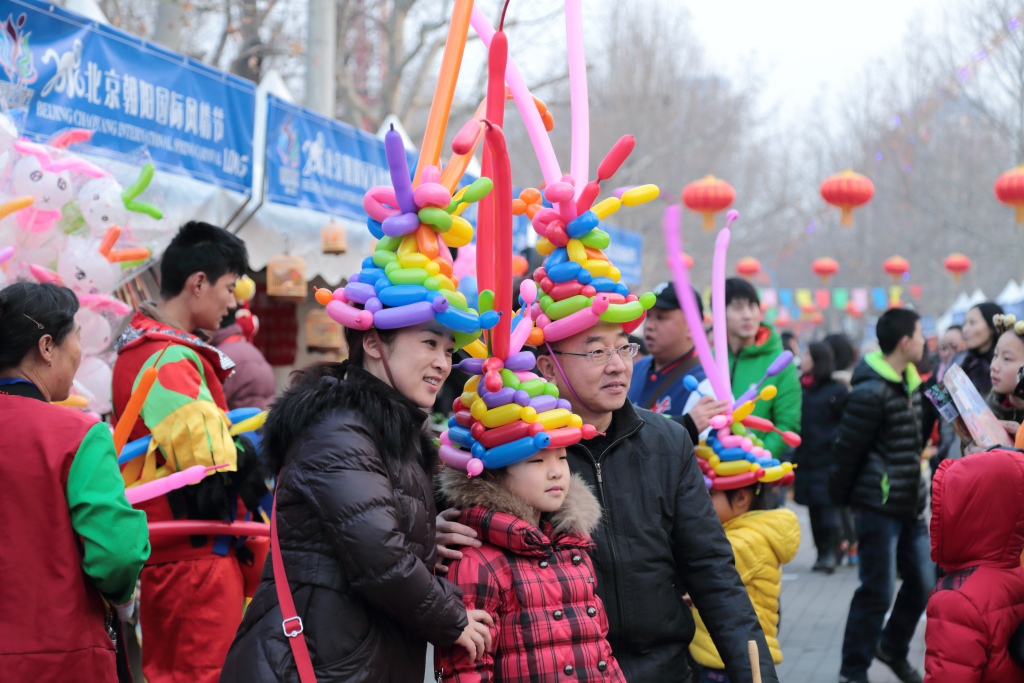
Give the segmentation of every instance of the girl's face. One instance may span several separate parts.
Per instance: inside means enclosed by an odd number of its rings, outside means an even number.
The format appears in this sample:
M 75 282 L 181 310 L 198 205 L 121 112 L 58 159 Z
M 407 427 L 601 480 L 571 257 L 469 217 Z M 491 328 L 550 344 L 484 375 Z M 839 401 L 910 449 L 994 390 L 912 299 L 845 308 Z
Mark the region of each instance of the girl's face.
M 1017 384 L 1017 375 L 1018 371 L 1024 363 L 1024 341 L 1014 331 L 1010 330 L 1000 336 L 996 345 L 990 369 L 993 390 L 998 394 L 1011 395 Z
M 991 344 L 992 340 L 992 332 L 978 308 L 972 308 L 967 312 L 963 326 L 963 337 L 967 348 L 976 351 L 983 352 L 987 350 Z
M 800 357 L 800 370 L 802 374 L 808 374 L 813 371 L 814 365 L 810 352 L 805 350 Z
M 731 503 L 725 491 L 713 489 L 710 492 L 713 505 L 720 521 L 723 524 L 749 511 L 753 502 L 753 494 L 751 488 L 742 488 L 735 491 Z
M 454 342 L 452 333 L 433 322 L 402 329 L 384 350 L 397 390 L 417 406 L 428 411 L 432 409 L 437 394 L 451 371 Z M 372 335 L 364 337 L 364 348 L 366 352 L 366 370 L 388 383 L 388 377 L 379 358 L 381 354 L 375 343 L 370 347 L 365 346 Z
M 506 468 L 508 476 L 507 485 L 510 491 L 533 508 L 537 513 L 533 523 L 538 524 L 541 513 L 557 511 L 564 501 L 570 482 L 570 473 L 565 448 L 542 450 L 536 455 Z

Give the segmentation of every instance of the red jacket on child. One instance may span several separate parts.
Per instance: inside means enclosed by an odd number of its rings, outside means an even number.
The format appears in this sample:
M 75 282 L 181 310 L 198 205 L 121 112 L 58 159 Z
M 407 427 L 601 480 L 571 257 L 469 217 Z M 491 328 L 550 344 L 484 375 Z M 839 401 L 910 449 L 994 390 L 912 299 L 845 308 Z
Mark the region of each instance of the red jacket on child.
M 933 481 L 931 533 L 932 559 L 947 572 L 933 591 L 927 606 L 925 683 L 1010 683 L 1024 680 L 1024 668 L 1009 658 L 1007 646 L 1010 637 L 1024 618 L 1024 569 L 1020 566 L 1024 542 L 1024 452 L 995 450 L 941 463 Z
M 447 578 L 461 588 L 466 608 L 486 610 L 494 619 L 493 650 L 471 664 L 465 649 L 458 646 L 438 650 L 437 663 L 445 682 L 466 683 L 513 681 L 548 683 L 567 681 L 626 683 L 607 640 L 608 622 L 604 607 L 596 592 L 596 576 L 587 551 L 594 546 L 589 535 L 600 520 L 600 505 L 581 478 L 573 476 L 561 508 L 542 521 L 539 528 L 523 518 L 529 516 L 529 508 L 504 487 L 484 477 L 468 478 L 465 473 L 447 467 L 441 475 L 442 489 L 452 504 L 462 510 L 459 522 L 476 530 L 482 546 L 459 548 L 464 557 L 451 563 Z

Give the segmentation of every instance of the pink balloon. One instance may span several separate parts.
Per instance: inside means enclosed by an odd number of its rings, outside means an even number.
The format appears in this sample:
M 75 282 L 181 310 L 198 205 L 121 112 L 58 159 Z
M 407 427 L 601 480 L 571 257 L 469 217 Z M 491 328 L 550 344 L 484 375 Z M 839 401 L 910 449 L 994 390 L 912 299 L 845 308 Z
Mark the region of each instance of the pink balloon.
M 401 213 L 394 189 L 386 186 L 378 186 L 372 188 L 365 193 L 363 203 L 364 209 L 370 217 L 382 223 L 388 218 Z
M 8 246 L 0 249 L 0 264 L 10 259 L 14 254 L 14 247 Z
M 575 182 L 575 197 L 579 196 L 587 183 L 589 170 L 589 115 L 587 75 L 583 41 L 582 12 L 582 0 L 566 0 L 565 9 L 567 47 L 570 84 L 571 118 L 571 173 Z
M 731 417 L 727 415 L 715 415 L 710 420 L 710 426 L 714 429 L 718 430 L 727 427 L 731 424 Z
M 447 208 L 452 200 L 452 196 L 445 186 L 438 183 L 423 183 L 413 191 L 413 196 L 417 207 L 420 208 L 428 207 Z
M 456 468 L 465 470 L 473 458 L 472 454 L 457 448 L 450 444 L 442 444 L 439 449 L 439 457 L 445 464 Z
M 714 354 L 719 374 L 727 393 L 722 399 L 732 404 L 734 400 L 731 388 L 731 383 L 728 364 L 728 342 L 726 322 L 725 301 L 726 257 L 731 235 L 728 228 L 724 228 L 719 233 L 716 239 L 712 267 L 712 304 L 713 330 L 715 347 Z
M 561 180 L 551 184 L 545 189 L 544 194 L 545 198 L 552 203 L 564 202 L 574 198 L 574 189 L 573 185 L 567 182 Z
M 607 297 L 600 296 L 595 299 L 591 306 L 587 307 L 559 320 L 550 322 L 543 328 L 546 341 L 557 341 L 569 337 L 592 327 L 600 321 L 600 315 L 606 311 L 609 305 Z
M 162 495 L 190 484 L 197 483 L 203 479 L 209 471 L 215 471 L 217 467 L 207 467 L 200 465 L 196 465 L 157 480 L 144 484 L 126 489 L 125 495 L 129 503 L 133 505 Z
M 531 371 L 517 371 L 514 373 L 519 381 L 523 382 L 538 378 L 540 377 Z
M 336 300 L 328 303 L 326 309 L 329 316 L 335 321 L 342 325 L 353 329 L 364 330 L 368 329 L 373 325 L 374 319 L 373 314 L 369 312 L 357 309 L 348 304 Z
M 682 211 L 680 205 L 669 205 L 663 213 L 663 231 L 669 263 L 677 292 L 681 293 L 680 301 L 689 329 L 703 329 L 703 321 L 698 310 L 687 270 L 682 263 L 682 243 L 680 227 Z M 703 368 L 716 397 L 731 397 L 728 383 L 720 374 L 704 334 L 696 334 L 693 339 Z
M 522 282 L 520 286 L 520 294 L 527 308 L 531 306 L 537 300 L 537 288 L 536 284 L 533 280 L 527 279 Z

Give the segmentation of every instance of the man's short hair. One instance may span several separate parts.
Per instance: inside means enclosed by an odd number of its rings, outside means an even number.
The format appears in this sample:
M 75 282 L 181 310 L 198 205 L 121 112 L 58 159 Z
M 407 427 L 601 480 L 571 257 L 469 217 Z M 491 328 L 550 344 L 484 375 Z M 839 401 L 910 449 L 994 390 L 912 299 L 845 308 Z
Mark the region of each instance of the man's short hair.
M 227 273 L 244 274 L 248 263 L 246 246 L 241 239 L 222 228 L 204 222 L 192 221 L 182 226 L 164 253 L 160 267 L 161 280 L 160 295 L 165 298 L 172 298 L 181 293 L 188 278 L 194 273 L 202 272 L 211 282 L 215 282 Z
M 914 337 L 916 325 L 920 317 L 918 313 L 912 310 L 903 308 L 892 308 L 883 313 L 876 326 L 876 333 L 880 349 L 883 354 L 889 354 L 893 352 L 904 337 Z
M 760 300 L 755 287 L 748 280 L 741 278 L 733 277 L 727 279 L 725 283 L 725 305 L 728 306 L 735 300 L 740 300 L 760 306 Z

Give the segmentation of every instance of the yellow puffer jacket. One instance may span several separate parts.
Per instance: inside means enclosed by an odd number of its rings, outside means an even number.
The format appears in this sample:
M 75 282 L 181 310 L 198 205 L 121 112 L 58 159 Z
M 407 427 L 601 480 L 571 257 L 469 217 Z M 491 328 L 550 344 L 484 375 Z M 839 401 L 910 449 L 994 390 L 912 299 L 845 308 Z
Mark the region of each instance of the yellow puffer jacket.
M 747 590 L 764 633 L 775 664 L 782 663 L 782 654 L 778 640 L 779 604 L 782 571 L 780 566 L 794 559 L 800 544 L 800 530 L 797 516 L 787 509 L 752 511 L 724 523 L 725 533 L 733 548 L 736 568 Z M 698 612 L 694 609 L 693 614 L 697 630 L 690 646 L 690 652 L 696 662 L 702 666 L 715 669 L 724 669 L 724 664 Z

